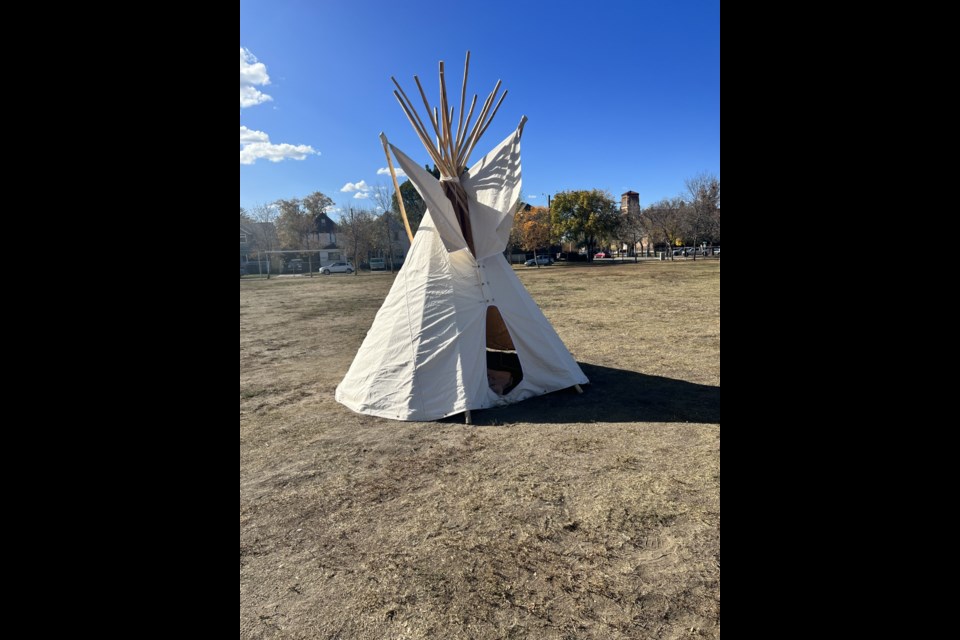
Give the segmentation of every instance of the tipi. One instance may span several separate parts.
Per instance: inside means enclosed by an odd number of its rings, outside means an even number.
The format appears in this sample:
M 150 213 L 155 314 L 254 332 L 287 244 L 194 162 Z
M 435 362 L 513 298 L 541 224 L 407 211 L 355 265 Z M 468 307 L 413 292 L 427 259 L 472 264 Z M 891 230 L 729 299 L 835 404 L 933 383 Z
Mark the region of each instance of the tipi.
M 397 85 L 396 97 L 442 174 L 439 181 L 380 135 L 385 149 L 389 148 L 428 206 L 406 259 L 343 381 L 336 388 L 336 400 L 360 413 L 401 420 L 432 420 L 463 412 L 470 423 L 470 410 L 493 407 L 589 382 L 585 375 L 503 257 L 521 190 L 520 141 L 526 116 L 511 134 L 467 171 L 470 152 L 503 101 L 505 91 L 490 114 L 500 81 L 488 97 L 471 131 L 467 132 L 477 99 L 475 95 L 464 126 L 463 113 L 469 56 L 467 52 L 457 136 L 453 136 L 454 109 L 447 106 L 443 62 L 440 62 L 440 109 L 431 113 L 419 80 L 415 77 L 438 142 L 435 147 L 404 91 Z

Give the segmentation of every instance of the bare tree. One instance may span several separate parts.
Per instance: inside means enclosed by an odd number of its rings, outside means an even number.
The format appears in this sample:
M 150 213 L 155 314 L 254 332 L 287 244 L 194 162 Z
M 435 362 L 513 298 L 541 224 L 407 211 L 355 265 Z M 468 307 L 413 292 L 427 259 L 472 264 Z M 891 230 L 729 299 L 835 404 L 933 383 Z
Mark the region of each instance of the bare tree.
M 719 223 L 720 193 L 720 181 L 714 174 L 700 173 L 685 181 L 689 202 L 683 211 L 683 224 L 685 238 L 689 237 L 694 249 L 693 256 L 695 261 L 698 246 L 702 240 L 712 238 L 715 224 Z
M 641 210 L 632 210 L 622 214 L 620 229 L 620 233 L 622 239 L 631 240 L 635 263 L 637 260 L 637 252 L 636 248 L 638 243 L 643 247 L 643 240 L 647 241 L 649 250 L 650 233 L 648 229 L 648 223 L 643 215 Z
M 348 205 L 342 213 L 338 224 L 344 245 L 350 254 L 349 258 L 353 261 L 355 269 L 353 274 L 358 275 L 361 259 L 367 257 L 374 244 L 377 233 L 377 220 L 370 211 Z
M 682 224 L 681 213 L 685 204 L 681 198 L 675 197 L 661 200 L 652 204 L 648 208 L 643 210 L 642 217 L 653 241 L 663 241 L 667 246 L 667 250 L 672 261 L 673 257 L 671 249 L 682 234 Z
M 720 207 L 718 206 L 715 211 L 713 223 L 713 237 L 712 239 L 714 243 L 720 243 Z
M 256 253 L 256 259 L 258 263 L 258 269 L 262 269 L 263 252 L 272 250 L 278 247 L 276 231 L 273 221 L 276 217 L 276 210 L 266 205 L 256 204 L 248 211 L 241 207 L 240 221 L 241 225 L 241 233 L 245 233 L 247 237 L 243 251 L 249 262 L 252 254 Z
M 247 216 L 252 222 L 251 226 L 253 230 L 253 241 L 251 245 L 254 249 L 265 251 L 274 250 L 277 246 L 277 236 L 275 222 L 278 214 L 276 208 L 261 204 L 256 204 L 247 212 Z
M 372 187 L 371 191 L 373 199 L 381 213 L 380 216 L 380 224 L 383 241 L 380 247 L 388 257 L 391 272 L 394 272 L 394 249 L 393 232 L 396 225 L 396 217 L 392 211 L 392 202 L 395 202 L 392 190 L 384 184 L 377 184 Z
M 257 223 L 274 223 L 278 215 L 277 208 L 266 205 L 257 203 L 247 213 L 248 218 Z

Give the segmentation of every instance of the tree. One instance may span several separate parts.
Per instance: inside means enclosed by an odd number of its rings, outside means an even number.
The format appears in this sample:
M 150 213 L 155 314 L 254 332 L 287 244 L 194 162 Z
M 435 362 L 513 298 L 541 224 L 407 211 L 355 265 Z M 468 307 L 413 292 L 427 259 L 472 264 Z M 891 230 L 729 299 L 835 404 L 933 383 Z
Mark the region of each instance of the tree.
M 372 187 L 372 198 L 381 211 L 379 226 L 381 230 L 376 234 L 378 238 L 382 232 L 383 243 L 378 243 L 378 248 L 384 251 L 389 258 L 390 271 L 394 272 L 394 249 L 393 232 L 398 223 L 399 215 L 392 212 L 391 207 L 396 201 L 390 188 L 381 184 Z
M 329 208 L 333 206 L 334 203 L 332 199 L 321 192 L 317 191 L 303 198 L 302 205 L 306 212 L 314 218 L 326 213 Z
M 333 201 L 328 197 L 319 191 L 311 194 L 302 199 L 295 198 L 287 200 L 281 199 L 274 203 L 279 212 L 275 222 L 280 245 L 285 249 L 313 249 L 320 248 L 321 240 L 317 232 L 318 219 L 325 215 L 328 208 L 333 205 Z
M 377 219 L 371 212 L 351 206 L 347 206 L 346 210 L 342 213 L 338 224 L 344 247 L 348 250 L 349 258 L 353 261 L 355 268 L 354 274 L 357 274 L 360 266 L 361 258 L 365 259 L 373 248 L 377 234 Z
M 582 244 L 587 247 L 588 261 L 592 261 L 595 247 L 600 240 L 616 238 L 620 218 L 617 204 L 608 192 L 600 190 L 560 192 L 552 200 L 552 217 L 554 232 L 570 241 Z
M 713 228 L 713 242 L 718 243 L 720 242 L 720 213 L 721 209 L 718 205 L 714 213 Z
M 671 260 L 673 256 L 670 249 L 681 236 L 683 224 L 681 213 L 685 205 L 684 201 L 678 197 L 661 200 L 652 204 L 648 208 L 643 210 L 642 217 L 651 237 L 651 241 L 656 242 L 662 241 L 666 246 Z
M 683 208 L 682 215 L 684 238 L 689 240 L 694 249 L 693 257 L 696 261 L 696 249 L 702 239 L 712 239 L 715 225 L 718 226 L 719 220 L 720 196 L 720 181 L 714 174 L 700 173 L 685 181 L 689 203 Z
M 534 252 L 535 259 L 541 248 L 550 246 L 550 210 L 544 207 L 532 207 L 524 206 L 515 216 L 511 236 L 515 245 L 526 251 Z M 536 262 L 538 269 L 541 263 Z
M 273 224 L 278 216 L 277 208 L 257 203 L 250 210 L 246 212 L 246 216 L 252 221 L 256 223 L 266 223 Z
M 508 250 L 511 254 L 522 250 L 523 241 L 521 237 L 521 232 L 519 223 L 523 212 L 531 206 L 522 201 L 518 201 L 515 207 L 513 222 L 507 243 Z
M 280 199 L 274 203 L 279 212 L 276 222 L 278 237 L 281 247 L 285 249 L 308 249 L 309 236 L 313 229 L 312 221 L 303 210 L 299 199 L 295 198 L 290 200 Z
M 647 227 L 647 222 L 642 213 L 642 210 L 634 210 L 621 213 L 620 235 L 624 239 L 631 240 L 635 261 L 637 261 L 637 255 L 636 246 L 639 241 L 642 251 L 643 241 L 647 237 L 648 247 L 649 250 L 649 241 L 650 233 Z
M 277 245 L 277 235 L 274 223 L 277 217 L 277 209 L 261 204 L 256 204 L 249 211 L 245 212 L 248 224 L 252 231 L 253 237 L 249 244 L 251 250 L 266 251 L 275 249 Z

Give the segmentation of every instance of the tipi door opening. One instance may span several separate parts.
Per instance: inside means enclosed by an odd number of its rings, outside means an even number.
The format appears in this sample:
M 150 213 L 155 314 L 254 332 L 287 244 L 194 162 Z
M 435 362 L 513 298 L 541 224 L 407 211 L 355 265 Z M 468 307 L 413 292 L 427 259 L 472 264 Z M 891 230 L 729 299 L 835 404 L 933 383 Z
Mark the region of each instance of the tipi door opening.
M 515 388 L 523 379 L 523 372 L 515 346 L 498 308 L 494 306 L 488 306 L 486 314 L 486 352 L 488 385 L 496 394 L 502 396 L 507 394 Z

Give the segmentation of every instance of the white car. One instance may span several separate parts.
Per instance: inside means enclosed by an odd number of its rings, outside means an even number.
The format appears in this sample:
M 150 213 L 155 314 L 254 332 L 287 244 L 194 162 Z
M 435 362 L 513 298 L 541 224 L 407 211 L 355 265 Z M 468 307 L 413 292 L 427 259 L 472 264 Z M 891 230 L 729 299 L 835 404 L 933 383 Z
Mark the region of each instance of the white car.
M 328 275 L 331 273 L 353 273 L 354 269 L 351 263 L 347 262 L 335 262 L 321 268 L 320 273 L 324 275 Z

